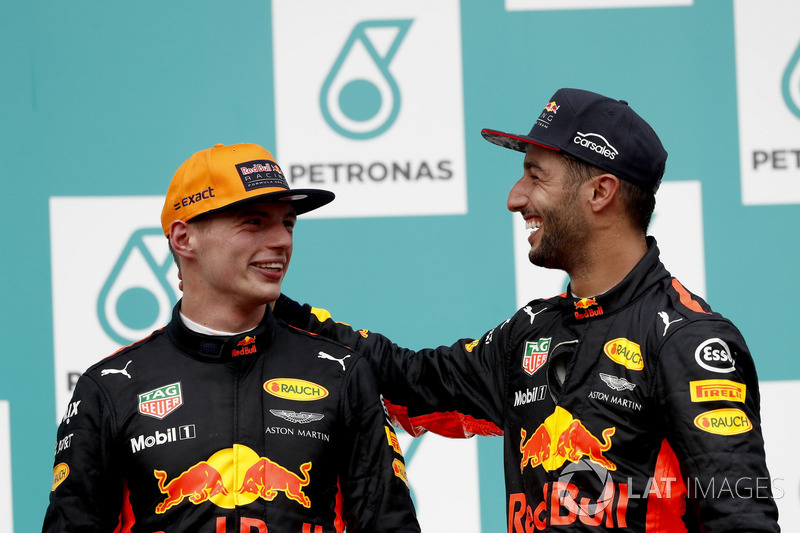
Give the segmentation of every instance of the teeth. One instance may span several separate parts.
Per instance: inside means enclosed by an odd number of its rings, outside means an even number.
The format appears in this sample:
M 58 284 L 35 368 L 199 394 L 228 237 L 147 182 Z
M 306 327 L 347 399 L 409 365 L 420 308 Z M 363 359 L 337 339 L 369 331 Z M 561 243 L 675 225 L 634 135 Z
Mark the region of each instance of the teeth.
M 273 263 L 260 263 L 253 265 L 259 268 L 266 269 L 282 269 L 283 267 L 282 263 L 275 262 Z
M 526 229 L 531 230 L 535 232 L 539 230 L 543 222 L 539 221 L 529 220 L 527 221 L 526 222 Z

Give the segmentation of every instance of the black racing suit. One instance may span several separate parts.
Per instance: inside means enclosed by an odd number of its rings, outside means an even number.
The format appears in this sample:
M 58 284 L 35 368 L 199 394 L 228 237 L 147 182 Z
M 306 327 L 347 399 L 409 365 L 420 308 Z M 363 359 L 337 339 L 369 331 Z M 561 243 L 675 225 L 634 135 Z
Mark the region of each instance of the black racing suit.
M 448 347 L 411 351 L 398 347 L 381 335 L 334 322 L 326 311 L 301 306 L 282 296 L 275 313 L 310 330 L 345 343 L 371 359 L 392 421 L 416 436 L 427 430 L 447 436 L 503 435 L 509 532 L 618 530 L 636 532 L 721 531 L 778 532 L 777 509 L 771 495 L 772 483 L 766 466 L 760 425 L 758 381 L 753 361 L 738 328 L 681 285 L 662 265 L 654 239 L 648 238 L 649 251 L 625 279 L 607 293 L 593 298 L 576 298 L 565 295 L 533 301 L 479 339 L 463 339 Z
M 230 337 L 203 336 L 187 329 L 178 313 L 179 302 L 168 326 L 92 366 L 80 378 L 58 431 L 53 486 L 43 532 L 132 532 L 269 533 L 317 533 L 348 532 L 416 532 L 420 530 L 409 493 L 402 454 L 386 418 L 368 362 L 340 344 L 282 324 L 269 310 L 257 329 Z

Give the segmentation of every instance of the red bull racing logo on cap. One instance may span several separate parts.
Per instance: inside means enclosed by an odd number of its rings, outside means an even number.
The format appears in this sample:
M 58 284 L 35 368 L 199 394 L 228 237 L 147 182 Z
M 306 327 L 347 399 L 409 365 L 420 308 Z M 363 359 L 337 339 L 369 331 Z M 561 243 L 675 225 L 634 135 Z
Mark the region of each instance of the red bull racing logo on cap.
M 609 470 L 616 470 L 617 466 L 603 455 L 612 447 L 611 437 L 615 434 L 615 427 L 606 428 L 601 432 L 602 441 L 590 432 L 579 419 L 574 419 L 570 412 L 560 407 L 556 407 L 553 413 L 528 437 L 526 430 L 521 428 L 520 452 L 521 456 L 520 470 L 524 471 L 526 466 L 536 467 L 541 465 L 545 470 L 550 471 L 560 468 L 566 461 L 577 462 L 585 457 Z
M 250 191 L 261 188 L 270 187 L 276 187 L 285 189 L 289 188 L 284 175 L 282 171 L 275 162 L 267 160 L 254 160 L 235 165 L 246 191 Z
M 180 407 L 183 403 L 181 384 L 179 381 L 144 393 L 139 394 L 139 404 L 138 409 L 139 413 L 156 418 L 162 419 Z
M 154 473 L 159 491 L 166 496 L 155 508 L 156 514 L 162 514 L 187 500 L 196 505 L 208 501 L 219 507 L 230 509 L 251 503 L 260 498 L 269 501 L 274 500 L 281 492 L 288 499 L 296 502 L 306 508 L 310 508 L 311 502 L 303 490 L 310 482 L 311 461 L 299 466 L 300 474 L 296 474 L 267 458 L 261 457 L 249 447 L 235 444 L 234 447 L 221 450 L 213 454 L 208 460 L 199 462 L 169 481 L 167 472 L 155 469 Z

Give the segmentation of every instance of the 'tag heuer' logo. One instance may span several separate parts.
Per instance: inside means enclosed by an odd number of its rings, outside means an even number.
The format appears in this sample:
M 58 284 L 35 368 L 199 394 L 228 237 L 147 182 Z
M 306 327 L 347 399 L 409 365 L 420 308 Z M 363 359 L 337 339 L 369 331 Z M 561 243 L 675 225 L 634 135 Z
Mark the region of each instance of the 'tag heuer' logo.
M 232 356 L 236 356 L 254 354 L 257 350 L 255 342 L 256 338 L 254 337 L 247 336 L 237 343 L 236 347 L 232 351 Z
M 694 419 L 695 426 L 704 431 L 719 435 L 729 436 L 748 432 L 752 429 L 752 425 L 749 419 L 745 413 L 739 409 L 727 408 L 723 409 L 718 409 L 702 413 Z
M 139 413 L 156 418 L 162 419 L 174 411 L 183 404 L 181 385 L 180 381 L 143 393 L 139 394 Z
M 525 351 L 523 358 L 523 368 L 527 374 L 532 375 L 546 363 L 551 342 L 551 338 L 542 338 L 535 342 L 526 342 Z
M 746 385 L 729 380 L 719 379 L 711 379 L 707 380 L 691 381 L 690 386 L 691 402 L 702 402 L 720 400 L 724 400 L 744 403 L 746 395 Z
M 329 394 L 325 388 L 315 383 L 303 380 L 291 378 L 275 378 L 264 383 L 264 390 L 271 395 L 281 398 L 299 401 L 312 401 L 324 398 Z
M 617 363 L 622 365 L 631 370 L 641 371 L 644 366 L 640 345 L 625 338 L 618 338 L 607 342 L 604 346 L 604 351 L 608 357 Z

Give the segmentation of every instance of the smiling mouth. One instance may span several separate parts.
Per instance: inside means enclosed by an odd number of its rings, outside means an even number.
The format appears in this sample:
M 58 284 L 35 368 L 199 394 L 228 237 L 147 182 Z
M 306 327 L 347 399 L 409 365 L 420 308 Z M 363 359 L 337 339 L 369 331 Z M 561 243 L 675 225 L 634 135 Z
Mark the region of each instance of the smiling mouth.
M 531 220 L 526 220 L 526 230 L 530 230 L 530 234 L 532 234 L 536 232 L 541 228 L 542 222 L 543 221 L 539 220 L 529 219 Z
M 268 263 L 253 263 L 253 266 L 265 270 L 273 272 L 279 272 L 283 270 L 283 263 L 277 262 L 270 262 Z

